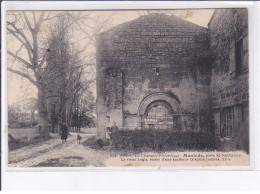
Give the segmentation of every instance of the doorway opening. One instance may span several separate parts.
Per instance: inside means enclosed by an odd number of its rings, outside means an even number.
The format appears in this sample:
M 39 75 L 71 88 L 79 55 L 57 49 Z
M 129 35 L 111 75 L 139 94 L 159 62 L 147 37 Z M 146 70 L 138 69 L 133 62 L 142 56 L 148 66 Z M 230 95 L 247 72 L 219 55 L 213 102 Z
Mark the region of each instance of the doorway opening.
M 172 107 L 171 108 L 170 104 L 165 101 L 161 101 L 160 100 L 150 103 L 146 109 L 143 120 L 143 128 L 146 129 L 150 129 L 163 130 L 176 128 L 177 122 L 177 121 L 178 120 L 174 119 Z

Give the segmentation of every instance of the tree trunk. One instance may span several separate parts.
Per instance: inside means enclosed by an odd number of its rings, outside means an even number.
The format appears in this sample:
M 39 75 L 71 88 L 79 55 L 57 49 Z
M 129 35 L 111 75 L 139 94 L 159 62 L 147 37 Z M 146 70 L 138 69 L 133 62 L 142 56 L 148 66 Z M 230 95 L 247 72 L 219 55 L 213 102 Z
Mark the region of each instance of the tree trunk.
M 34 110 L 32 110 L 31 113 L 31 127 L 33 127 L 34 123 Z
M 52 104 L 51 117 L 51 129 L 52 133 L 55 133 L 55 127 L 56 115 L 55 111 L 56 107 L 55 109 L 55 104 Z
M 46 101 L 46 93 L 44 89 L 40 88 L 38 88 L 38 98 L 37 102 L 38 114 L 38 124 L 41 128 L 41 134 L 43 137 L 47 137 L 49 136 L 48 117 Z

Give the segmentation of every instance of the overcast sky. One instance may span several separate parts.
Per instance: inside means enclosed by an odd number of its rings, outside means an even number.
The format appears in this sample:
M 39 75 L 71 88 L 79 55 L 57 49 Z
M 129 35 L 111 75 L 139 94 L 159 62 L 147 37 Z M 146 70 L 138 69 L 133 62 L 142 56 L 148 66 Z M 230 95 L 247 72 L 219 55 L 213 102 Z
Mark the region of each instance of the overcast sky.
M 26 80 L 14 74 L 8 73 L 8 105 L 13 104 L 21 101 L 22 100 L 32 96 L 36 96 L 36 89 Z M 167 14 L 172 14 L 194 23 L 201 26 L 206 27 L 215 9 L 198 9 L 196 10 L 181 10 L 167 11 Z M 115 13 L 115 17 L 108 28 L 110 28 L 117 25 L 137 18 L 141 15 L 146 14 L 146 11 L 88 11 L 95 16 L 108 16 Z M 19 47 L 17 41 L 13 40 L 7 38 L 7 49 L 11 49 Z M 93 85 L 93 91 L 95 94 L 95 85 Z M 91 48 L 92 52 L 95 52 L 95 49 Z M 84 44 L 84 41 L 81 43 Z M 8 16 L 7 19 L 8 21 Z M 42 29 L 45 30 L 47 29 Z

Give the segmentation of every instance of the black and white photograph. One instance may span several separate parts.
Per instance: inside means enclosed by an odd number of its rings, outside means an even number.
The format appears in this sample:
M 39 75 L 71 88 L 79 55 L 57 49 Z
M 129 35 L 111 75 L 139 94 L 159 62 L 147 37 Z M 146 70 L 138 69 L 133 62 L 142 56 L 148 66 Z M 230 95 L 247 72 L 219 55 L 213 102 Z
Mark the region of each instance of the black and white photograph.
M 36 168 L 43 167 L 193 167 L 224 166 L 250 166 L 249 85 L 249 54 L 248 8 L 167 9 L 113 10 L 20 10 L 10 10 L 6 11 L 7 86 L 8 126 L 6 138 L 8 138 L 8 167 Z

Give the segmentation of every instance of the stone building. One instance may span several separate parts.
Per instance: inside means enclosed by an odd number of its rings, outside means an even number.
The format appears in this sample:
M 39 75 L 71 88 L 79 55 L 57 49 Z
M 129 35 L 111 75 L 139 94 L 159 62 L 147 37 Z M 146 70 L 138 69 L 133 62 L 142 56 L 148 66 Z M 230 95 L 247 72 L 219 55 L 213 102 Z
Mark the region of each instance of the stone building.
M 210 45 L 210 49 L 213 55 L 212 62 L 212 78 L 211 82 L 212 94 L 212 103 L 214 112 L 215 132 L 216 136 L 219 137 L 222 143 L 226 149 L 230 149 L 230 147 L 237 149 L 243 148 L 248 150 L 248 145 L 249 139 L 248 135 L 249 127 L 249 103 L 248 60 L 248 14 L 247 9 L 217 9 L 214 13 L 208 25 Z
M 167 16 L 163 14 L 150 14 L 138 18 L 132 21 L 116 26 L 105 32 L 97 35 L 97 117 L 98 133 L 99 137 L 104 138 L 106 127 L 110 124 L 115 122 L 120 129 L 145 130 L 149 128 L 165 130 L 166 129 L 178 131 L 192 131 L 196 132 L 210 130 L 212 121 L 210 87 L 211 69 L 209 49 L 208 30 L 202 27 L 182 19 L 175 16 Z
M 199 26 L 174 16 L 168 16 L 161 14 L 153 14 L 139 17 L 135 20 L 119 25 L 97 36 L 97 101 L 98 135 L 103 138 L 107 124 L 115 122 L 122 129 L 167 129 L 179 131 L 210 132 L 212 128 L 223 149 L 240 149 L 249 150 L 249 99 L 248 90 L 249 86 L 248 79 L 248 16 L 247 9 L 216 9 L 208 25 L 208 29 Z

